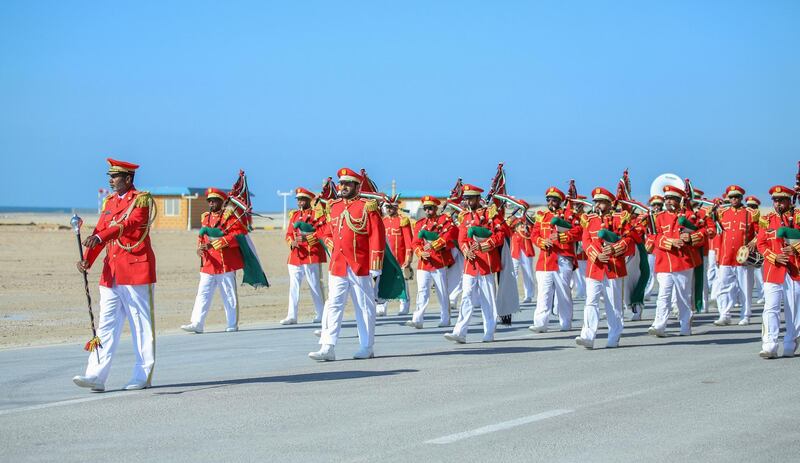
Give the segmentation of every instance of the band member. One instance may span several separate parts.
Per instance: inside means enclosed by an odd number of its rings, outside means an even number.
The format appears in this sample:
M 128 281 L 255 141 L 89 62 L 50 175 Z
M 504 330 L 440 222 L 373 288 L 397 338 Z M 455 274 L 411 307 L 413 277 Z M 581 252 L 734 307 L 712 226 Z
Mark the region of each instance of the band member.
M 645 227 L 638 215 L 630 211 L 622 210 L 613 214 L 619 215 L 629 228 L 627 233 L 628 241 L 624 256 L 627 274 L 624 279 L 623 288 L 623 302 L 624 308 L 632 312 L 632 321 L 641 320 L 644 309 L 644 297 L 646 289 L 647 280 L 652 272 L 652 268 L 644 260 L 648 254 L 643 244 L 646 232 Z
M 501 270 L 501 257 L 498 248 L 502 245 L 506 235 L 505 224 L 494 207 L 482 207 L 480 195 L 484 190 L 473 185 L 465 184 L 463 188 L 463 194 L 467 201 L 467 210 L 460 216 L 458 242 L 466 260 L 462 282 L 461 306 L 459 316 L 453 331 L 444 335 L 446 339 L 459 343 L 465 343 L 469 323 L 473 309 L 473 294 L 477 292 L 480 296 L 484 331 L 483 342 L 494 342 L 497 313 L 497 288 L 496 273 Z
M 655 266 L 655 256 L 652 252 L 648 252 L 647 256 L 650 270 L 650 274 L 645 293 L 645 297 L 650 297 L 653 293 L 657 281 L 654 270 Z M 663 209 L 664 200 L 662 195 L 653 195 L 649 201 L 649 205 L 654 216 L 661 212 Z M 633 322 L 641 319 L 641 314 L 634 314 Z
M 756 232 L 759 215 L 743 205 L 744 188 L 737 185 L 731 185 L 725 190 L 725 195 L 731 206 L 720 208 L 717 212 L 717 220 L 722 229 L 719 240 L 719 251 L 716 257 L 718 268 L 715 278 L 714 288 L 717 295 L 717 304 L 720 318 L 713 323 L 718 326 L 723 326 L 731 323 L 731 311 L 736 301 L 740 299 L 740 292 L 743 296 L 739 325 L 749 325 L 751 315 L 751 303 L 753 283 L 753 267 L 740 264 L 737 260 L 737 253 L 742 246 L 747 246 L 754 251 L 756 247 Z
M 73 377 L 74 384 L 96 391 L 103 391 L 126 318 L 129 322 L 135 359 L 132 377 L 124 389 L 129 391 L 150 387 L 155 360 L 155 340 L 153 291 L 156 280 L 156 264 L 155 255 L 151 247 L 149 232 L 154 212 L 153 200 L 149 193 L 137 191 L 134 185 L 135 173 L 138 165 L 109 158 L 109 185 L 113 193 L 106 197 L 95 230 L 82 242 L 86 249 L 83 258 L 77 265 L 80 272 L 88 271 L 102 251 L 106 249 L 100 281 L 100 307 L 97 332 L 102 348 L 90 353 L 85 375 Z
M 573 274 L 572 286 L 575 291 L 575 298 L 580 299 L 586 299 L 586 283 L 587 257 L 581 241 L 580 240 L 575 242 L 576 252 L 577 267 Z M 586 214 L 584 210 L 584 204 L 580 202 L 573 202 L 571 207 L 572 207 L 575 213 L 580 218 L 582 226 Z M 578 194 L 577 197 L 578 200 L 585 200 L 587 196 Z
M 198 236 L 197 251 L 201 265 L 199 286 L 189 324 L 180 326 L 186 332 L 203 333 L 205 320 L 211 305 L 216 288 L 219 288 L 225 311 L 227 323 L 226 333 L 238 331 L 239 315 L 239 303 L 236 285 L 236 271 L 245 267 L 235 235 L 247 234 L 247 228 L 230 209 L 223 211 L 223 204 L 228 197 L 224 191 L 214 188 L 208 188 L 206 193 L 209 210 L 201 215 L 201 231 L 210 228 L 219 230 L 225 236 L 211 237 L 206 233 Z
M 694 188 L 693 193 L 693 205 L 695 218 L 693 220 L 697 226 L 705 228 L 703 241 L 698 248 L 701 256 L 701 261 L 693 276 L 694 280 L 694 309 L 698 312 L 707 313 L 710 290 L 709 280 L 707 279 L 710 244 L 716 234 L 715 227 L 710 216 L 710 206 L 702 206 L 698 201 L 703 199 L 704 191 Z
M 383 218 L 384 227 L 389 248 L 399 264 L 404 270 L 411 265 L 413 258 L 412 233 L 411 223 L 408 217 L 403 215 L 399 214 L 399 204 L 398 195 L 387 200 L 384 206 L 386 214 Z M 397 315 L 405 315 L 409 313 L 410 301 L 407 282 L 404 279 L 406 299 L 400 299 L 400 309 Z M 386 315 L 386 308 L 387 302 L 384 300 L 379 300 L 377 306 L 377 315 L 382 316 Z
M 535 254 L 535 249 L 531 238 L 530 231 L 531 227 L 525 213 L 530 207 L 527 202 L 518 199 L 523 209 L 521 217 L 510 216 L 508 221 L 512 231 L 511 244 L 511 253 L 515 278 L 522 277 L 524 292 L 524 298 L 522 303 L 532 303 L 535 295 L 535 288 L 534 269 L 533 265 Z
M 764 284 L 762 267 L 759 266 L 754 269 L 754 294 L 757 304 L 764 304 L 764 299 L 763 282 Z M 754 213 L 759 212 L 759 218 L 760 216 L 760 211 L 761 201 L 755 196 L 750 195 L 745 200 L 746 206 L 754 212 Z
M 377 202 L 359 197 L 358 193 L 363 179 L 361 175 L 348 168 L 343 168 L 338 171 L 340 183 L 340 197 L 329 202 L 328 218 L 321 235 L 331 254 L 329 269 L 329 294 L 323 312 L 319 351 L 308 353 L 310 359 L 322 361 L 335 360 L 334 347 L 338 340 L 347 295 L 352 295 L 357 324 L 360 349 L 353 355 L 353 359 L 365 359 L 374 357 L 373 350 L 376 310 L 373 278 L 378 278 L 381 274 L 386 243 L 383 222 L 379 214 Z
M 447 215 L 438 215 L 438 208 L 441 203 L 437 198 L 430 196 L 422 196 L 421 201 L 425 217 L 416 222 L 413 234 L 413 252 L 418 257 L 417 272 L 417 288 L 416 309 L 411 320 L 404 325 L 419 329 L 423 327 L 425 311 L 429 303 L 431 286 L 435 283 L 435 288 L 441 309 L 439 327 L 450 327 L 449 289 L 447 275 L 448 267 L 454 263 L 451 250 L 458 235 L 458 229 Z
M 540 333 L 547 332 L 549 316 L 555 305 L 557 309 L 561 331 L 572 329 L 573 304 L 570 285 L 573 272 L 577 266 L 574 243 L 581 238 L 580 217 L 568 215 L 561 205 L 565 198 L 564 193 L 556 187 L 549 187 L 545 194 L 548 210 L 537 212 L 531 235 L 534 242 L 541 250 L 536 266 L 536 274 L 538 294 L 533 323 L 529 330 Z
M 285 239 L 290 249 L 288 261 L 289 285 L 289 300 L 287 317 L 279 322 L 284 325 L 296 324 L 298 320 L 298 305 L 302 281 L 305 280 L 309 286 L 315 313 L 312 323 L 319 323 L 322 318 L 324 302 L 321 278 L 321 264 L 327 261 L 325 249 L 319 239 L 320 229 L 324 226 L 325 220 L 324 214 L 310 206 L 316 197 L 315 193 L 299 186 L 295 191 L 298 209 L 289 213 L 289 219 Z
M 778 185 L 771 188 L 769 193 L 773 201 L 774 209 L 760 218 L 757 245 L 765 260 L 763 266 L 765 302 L 762 320 L 762 349 L 759 356 L 769 359 L 776 358 L 778 354 L 778 341 L 780 326 L 780 311 L 782 301 L 784 309 L 785 331 L 783 339 L 783 357 L 794 357 L 798 344 L 798 333 L 800 333 L 800 322 L 797 315 L 797 310 L 800 303 L 800 257 L 800 240 L 793 238 L 785 238 L 781 236 L 796 234 L 791 230 L 800 228 L 800 214 L 792 205 L 793 189 Z
M 458 244 L 457 233 L 455 239 L 451 242 L 452 247 L 450 251 L 453 258 L 453 264 L 448 267 L 447 272 L 447 285 L 449 292 L 449 302 L 451 309 L 455 310 L 457 315 L 460 308 L 459 299 L 462 293 L 462 287 L 463 273 L 465 265 L 465 260 Z M 453 213 L 449 215 L 454 225 L 457 229 L 459 225 L 459 214 Z M 472 302 L 474 307 L 479 307 L 479 297 Z
M 701 256 L 698 248 L 705 240 L 706 228 L 695 224 L 691 219 L 691 213 L 683 210 L 682 203 L 687 200 L 684 190 L 668 184 L 664 189 L 666 210 L 657 215 L 655 219 L 656 234 L 647 237 L 646 246 L 649 252 L 654 252 L 656 257 L 655 270 L 659 288 L 655 319 L 648 331 L 649 334 L 660 337 L 666 337 L 666 327 L 674 293 L 679 311 L 680 335 L 691 335 L 693 276 L 693 271 L 700 263 Z
M 591 192 L 595 203 L 595 212 L 586 215 L 582 242 L 588 258 L 586 283 L 587 289 L 587 297 L 584 312 L 584 319 L 581 335 L 575 338 L 576 344 L 593 349 L 599 322 L 599 307 L 601 295 L 604 301 L 609 332 L 607 344 L 609 348 L 618 347 L 624 324 L 623 317 L 623 290 L 626 273 L 625 256 L 626 250 L 630 244 L 629 229 L 630 214 L 628 212 L 614 213 L 612 204 L 616 199 L 612 193 L 604 188 L 598 187 Z

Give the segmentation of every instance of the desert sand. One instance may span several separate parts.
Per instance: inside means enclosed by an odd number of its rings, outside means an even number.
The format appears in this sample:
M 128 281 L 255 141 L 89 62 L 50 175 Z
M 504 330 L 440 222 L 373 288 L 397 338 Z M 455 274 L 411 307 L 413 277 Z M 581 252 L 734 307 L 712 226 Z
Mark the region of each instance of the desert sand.
M 35 216 L 17 217 L 0 221 L 0 348 L 7 348 L 56 343 L 82 343 L 90 338 L 89 320 L 82 276 L 75 268 L 78 253 L 75 235 L 67 226 L 68 216 L 58 218 Z M 199 280 L 199 259 L 195 253 L 196 231 L 157 231 L 153 230 L 152 241 L 157 258 L 157 282 L 155 292 L 156 329 L 159 333 L 176 332 L 181 324 L 188 323 Z M 272 287 L 256 289 L 246 285 L 239 288 L 241 326 L 280 320 L 286 313 L 288 282 L 286 264 L 288 253 L 281 230 L 255 230 L 252 237 Z M 224 328 L 224 313 L 219 296 L 215 297 L 206 328 L 208 332 Z M 98 283 L 102 262 L 99 258 L 89 273 L 90 291 L 96 316 L 98 307 Z M 314 313 L 310 297 L 304 285 L 300 303 L 300 322 L 310 321 Z M 83 236 L 91 232 L 91 226 L 83 226 Z M 241 282 L 241 273 L 236 280 Z

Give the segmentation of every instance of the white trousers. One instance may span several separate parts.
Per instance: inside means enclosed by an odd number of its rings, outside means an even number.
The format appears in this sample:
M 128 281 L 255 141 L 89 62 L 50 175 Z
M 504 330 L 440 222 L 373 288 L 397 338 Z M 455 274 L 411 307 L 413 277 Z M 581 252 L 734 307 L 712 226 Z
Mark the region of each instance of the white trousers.
M 645 292 L 645 297 L 648 297 L 652 295 L 655 289 L 656 284 L 657 280 L 655 276 L 655 254 L 648 254 L 647 256 L 650 268 L 650 274 Z
M 408 282 L 404 279 L 406 298 L 405 300 L 399 300 L 400 304 L 399 314 L 407 314 L 409 310 L 410 306 L 410 296 L 408 288 Z M 388 301 L 383 299 L 378 298 L 376 307 L 377 312 L 386 313 Z M 378 286 L 376 284 L 376 296 Z
M 464 257 L 458 249 L 452 247 L 451 254 L 456 262 L 454 264 L 447 268 L 447 285 L 449 292 L 449 300 L 451 306 L 457 306 L 458 299 L 462 293 L 462 279 L 465 262 Z
M 297 265 L 288 265 L 289 279 L 289 303 L 288 307 L 287 318 L 298 319 L 298 307 L 301 285 L 304 278 L 308 285 L 311 293 L 317 319 L 322 316 L 324 306 L 321 279 L 321 265 L 317 263 Z
M 533 321 L 535 327 L 547 327 L 550 314 L 556 304 L 561 330 L 570 330 L 572 326 L 573 304 L 570 285 L 572 279 L 573 269 L 571 260 L 565 257 L 558 257 L 559 271 L 536 271 L 538 291 L 537 303 Z
M 440 306 L 440 319 L 442 323 L 450 324 L 450 314 L 449 295 L 447 283 L 447 267 L 431 270 L 433 271 L 417 270 L 416 274 L 418 290 L 416 298 L 416 309 L 412 317 L 413 323 L 423 323 L 425 311 L 429 303 L 430 299 L 431 286 L 435 284 L 435 289 Z
M 722 265 L 718 267 L 714 286 L 716 287 L 719 316 L 721 318 L 730 318 L 732 309 L 737 301 L 741 301 L 742 305 L 741 318 L 748 318 L 752 317 L 751 302 L 754 280 L 753 267 L 745 266 L 730 266 Z
M 535 284 L 534 275 L 533 258 L 528 256 L 521 252 L 519 259 L 512 259 L 515 279 L 519 277 L 521 272 L 524 291 L 524 299 L 531 300 L 535 297 Z
M 765 301 L 762 319 L 762 349 L 769 352 L 777 352 L 777 347 L 780 328 L 780 319 L 781 303 L 783 301 L 785 329 L 783 340 L 784 353 L 794 351 L 796 347 L 797 338 L 800 333 L 800 322 L 797 311 L 800 306 L 800 282 L 792 280 L 788 273 L 783 284 L 764 282 L 764 295 Z
M 227 324 L 228 328 L 234 328 L 238 327 L 239 315 L 239 310 L 238 297 L 236 285 L 236 275 L 234 271 L 218 274 L 214 274 L 200 273 L 200 280 L 197 294 L 191 316 L 191 323 L 202 329 L 204 328 L 204 323 L 209 311 L 213 298 L 216 289 L 219 288 L 226 316 Z
M 145 382 L 150 383 L 155 361 L 155 331 L 153 319 L 154 306 L 153 302 L 154 285 L 117 285 L 111 288 L 99 287 L 100 298 L 97 330 L 102 346 L 97 352 L 90 352 L 85 376 L 96 377 L 99 383 L 105 383 L 109 375 L 112 361 L 127 317 L 134 347 L 135 361 L 131 382 Z
M 754 287 L 754 294 L 756 298 L 760 300 L 764 298 L 764 288 L 763 271 L 762 267 L 754 268 L 754 278 L 755 282 Z
M 348 294 L 352 299 L 354 307 L 360 346 L 362 348 L 371 348 L 374 344 L 374 338 L 376 314 L 376 305 L 374 297 L 375 291 L 372 278 L 368 275 L 364 276 L 357 276 L 348 265 L 346 277 L 340 277 L 329 273 L 329 294 L 322 315 L 321 335 L 319 344 L 326 345 L 333 345 L 337 343 Z
M 640 260 L 642 256 L 637 248 L 634 254 L 626 258 L 626 267 L 627 275 L 624 279 L 624 307 L 632 311 L 631 300 L 632 294 L 637 283 L 641 275 L 640 264 Z
M 578 266 L 578 270 L 573 272 L 573 280 L 572 282 L 575 289 L 577 298 L 585 298 L 587 294 L 586 283 L 586 276 L 587 260 L 577 260 Z
M 602 281 L 586 278 L 587 297 L 584 310 L 584 320 L 581 332 L 581 337 L 593 342 L 597 333 L 600 315 L 599 307 L 601 296 L 604 300 L 607 323 L 609 331 L 607 344 L 615 347 L 618 343 L 624 326 L 623 315 L 623 278 L 609 279 L 605 276 Z
M 495 331 L 497 314 L 496 299 L 496 292 L 497 290 L 495 274 L 472 276 L 465 273 L 462 279 L 462 286 L 463 292 L 461 300 L 460 312 L 453 333 L 459 336 L 466 336 L 468 331 L 468 327 L 473 310 L 473 301 L 476 292 L 480 300 L 484 331 L 484 337 L 493 336 Z
M 706 277 L 708 284 L 710 288 L 710 299 L 717 299 L 719 294 L 718 281 L 717 277 L 718 273 L 718 266 L 717 261 L 716 250 L 710 249 L 707 259 L 708 265 L 706 272 Z
M 660 330 L 665 329 L 667 324 L 673 301 L 673 294 L 674 294 L 679 312 L 680 325 L 682 334 L 690 334 L 693 304 L 693 268 L 678 272 L 661 272 L 656 275 L 659 285 L 659 289 L 656 310 L 656 315 L 652 326 Z

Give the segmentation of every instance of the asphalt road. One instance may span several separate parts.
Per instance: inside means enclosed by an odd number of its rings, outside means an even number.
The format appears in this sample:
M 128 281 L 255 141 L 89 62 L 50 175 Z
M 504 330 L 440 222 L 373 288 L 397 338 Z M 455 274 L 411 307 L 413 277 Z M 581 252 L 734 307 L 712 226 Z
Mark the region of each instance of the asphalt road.
M 697 315 L 692 337 L 678 337 L 676 324 L 670 324 L 670 337 L 658 339 L 645 334 L 650 321 L 627 322 L 620 349 L 585 350 L 574 345 L 583 313 L 576 309 L 575 331 L 534 334 L 527 330 L 532 314 L 528 306 L 509 328 L 500 328 L 494 343 L 481 343 L 480 317 L 475 317 L 466 346 L 445 341 L 433 317 L 427 319 L 428 328 L 418 331 L 401 325 L 407 317 L 379 318 L 374 360 L 349 360 L 357 345 L 354 320 L 346 323 L 335 362 L 315 363 L 305 355 L 318 347 L 310 325 L 252 327 L 236 333 L 184 334 L 158 337 L 154 387 L 143 391 L 118 391 L 127 381 L 133 359 L 129 341 L 123 340 L 105 393 L 91 393 L 72 384 L 71 377 L 84 371 L 86 355 L 78 344 L 0 351 L 0 461 L 34 461 L 432 461 L 617 461 L 795 461 L 800 454 L 799 411 L 800 359 L 760 360 L 760 317 L 750 326 L 713 327 L 714 314 Z M 604 323 L 596 346 L 605 345 Z M 651 305 L 644 317 L 653 317 Z

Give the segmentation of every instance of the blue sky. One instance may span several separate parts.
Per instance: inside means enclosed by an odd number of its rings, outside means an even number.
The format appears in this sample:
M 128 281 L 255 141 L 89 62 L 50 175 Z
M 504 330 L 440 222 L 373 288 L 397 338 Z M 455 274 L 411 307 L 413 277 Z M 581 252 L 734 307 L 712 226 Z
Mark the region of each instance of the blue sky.
M 630 168 L 634 193 L 644 198 L 655 175 L 674 171 L 710 193 L 720 193 L 731 181 L 762 197 L 773 183 L 793 184 L 800 145 L 800 1 L 452 1 L 155 2 L 5 1 L 0 3 L 0 150 L 5 168 L 0 171 L 0 206 L 93 206 L 97 188 L 105 185 L 105 156 L 141 163 L 138 186 L 230 186 L 240 168 L 247 170 L 258 210 L 279 210 L 283 200 L 274 193 L 301 185 L 315 189 L 340 167 L 366 168 L 375 181 L 386 189 L 395 178 L 400 189 L 449 189 L 457 177 L 486 186 L 499 160 L 506 163 L 510 193 L 537 199 L 550 183 L 563 188 L 574 177 L 581 193 L 597 185 L 613 188 L 623 169 Z

